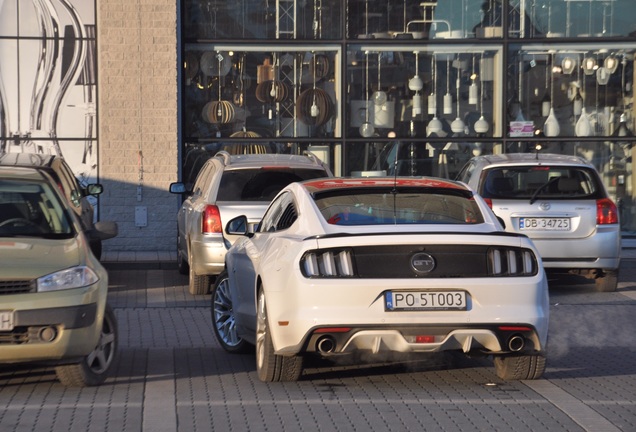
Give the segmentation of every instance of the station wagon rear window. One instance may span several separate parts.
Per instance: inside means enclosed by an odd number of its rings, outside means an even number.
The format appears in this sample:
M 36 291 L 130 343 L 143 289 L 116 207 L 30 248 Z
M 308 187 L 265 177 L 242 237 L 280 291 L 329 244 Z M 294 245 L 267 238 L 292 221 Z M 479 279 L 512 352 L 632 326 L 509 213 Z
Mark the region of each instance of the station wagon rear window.
M 327 171 L 320 169 L 305 169 L 278 167 L 274 168 L 242 169 L 227 170 L 223 173 L 217 199 L 217 201 L 271 201 L 284 187 L 293 182 L 298 182 L 327 176 Z
M 500 168 L 495 168 L 484 171 L 481 187 L 481 194 L 484 198 L 499 199 L 521 199 L 542 198 L 565 199 L 595 199 L 601 197 L 602 191 L 598 177 L 593 170 L 582 167 L 535 165 L 531 166 L 519 166 Z

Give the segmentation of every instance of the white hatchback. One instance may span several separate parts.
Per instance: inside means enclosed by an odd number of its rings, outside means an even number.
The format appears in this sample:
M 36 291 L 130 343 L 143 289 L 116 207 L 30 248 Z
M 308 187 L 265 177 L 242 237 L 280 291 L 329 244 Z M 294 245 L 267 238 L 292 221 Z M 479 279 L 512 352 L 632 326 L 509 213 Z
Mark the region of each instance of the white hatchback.
M 304 356 L 336 356 L 366 354 L 377 359 L 392 353 L 426 353 L 450 351 L 493 356 L 497 374 L 504 379 L 537 379 L 545 372 L 549 306 L 546 277 L 534 244 L 524 235 L 505 233 L 484 201 L 460 182 L 431 178 L 333 179 L 291 183 L 273 200 L 255 233 L 249 233 L 247 216 L 240 216 L 227 222 L 226 233 L 242 235 L 226 253 L 226 270 L 218 277 L 212 294 L 212 326 L 221 345 L 229 352 L 243 352 L 255 345 L 258 376 L 263 381 L 296 380 L 301 376 Z
M 609 197 L 597 171 L 591 163 L 577 156 L 535 153 L 513 153 L 474 157 L 461 171 L 457 179 L 468 184 L 486 200 L 503 223 L 507 231 L 525 234 L 533 240 L 540 253 L 546 270 L 553 271 L 567 271 L 594 279 L 597 291 L 616 291 L 621 248 L 621 237 L 617 206 Z

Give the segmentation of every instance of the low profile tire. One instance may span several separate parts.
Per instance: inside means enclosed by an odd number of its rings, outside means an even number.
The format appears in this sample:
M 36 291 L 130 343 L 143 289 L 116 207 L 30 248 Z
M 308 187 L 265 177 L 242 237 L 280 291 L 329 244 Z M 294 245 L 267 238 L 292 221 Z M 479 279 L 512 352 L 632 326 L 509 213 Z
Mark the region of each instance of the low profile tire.
M 601 292 L 612 292 L 616 291 L 618 282 L 618 270 L 604 270 L 602 276 L 595 279 L 595 287 L 596 291 Z
M 253 347 L 247 342 L 238 336 L 234 312 L 230 292 L 228 275 L 225 270 L 217 278 L 212 290 L 211 301 L 211 311 L 213 328 L 217 339 L 225 351 L 232 353 L 246 353 Z
M 94 386 L 102 384 L 105 380 L 113 365 L 117 356 L 118 342 L 118 334 L 116 318 L 111 308 L 107 305 L 105 310 L 101 333 L 97 345 L 86 357 L 76 364 L 57 366 L 55 369 L 58 380 L 65 386 L 74 387 L 79 387 Z
M 539 355 L 527 355 L 523 356 L 496 356 L 494 359 L 494 364 L 497 376 L 502 379 L 507 380 L 532 380 L 541 378 L 546 368 L 546 357 Z
M 260 380 L 266 382 L 297 381 L 302 374 L 303 360 L 302 356 L 281 356 L 275 354 L 268 322 L 264 292 L 261 289 L 258 294 L 257 315 L 256 346 L 256 359 L 258 376 Z
M 210 275 L 200 275 L 195 273 L 193 263 L 193 257 L 191 253 L 189 255 L 189 290 L 190 294 L 195 295 L 203 295 L 208 293 L 210 289 L 211 279 Z

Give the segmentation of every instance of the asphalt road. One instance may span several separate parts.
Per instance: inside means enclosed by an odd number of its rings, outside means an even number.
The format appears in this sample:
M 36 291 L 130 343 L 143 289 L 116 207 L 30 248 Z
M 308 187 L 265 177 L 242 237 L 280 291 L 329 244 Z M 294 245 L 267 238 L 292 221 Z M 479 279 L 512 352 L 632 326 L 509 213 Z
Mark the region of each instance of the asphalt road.
M 257 379 L 253 355 L 231 355 L 224 352 L 214 338 L 210 321 L 209 296 L 191 296 L 187 291 L 187 279 L 172 269 L 110 269 L 110 298 L 119 322 L 120 348 L 116 370 L 103 386 L 83 389 L 65 388 L 56 381 L 54 373 L 48 368 L 0 367 L 0 431 L 114 431 L 118 432 L 139 431 L 406 431 L 636 431 L 636 259 L 623 259 L 618 292 L 598 294 L 587 280 L 571 278 L 551 280 L 551 316 L 548 367 L 543 380 L 506 383 L 496 377 L 491 360 L 437 355 L 426 358 L 405 359 L 397 364 L 378 363 L 361 366 L 325 364 L 310 364 L 300 382 L 264 384 Z

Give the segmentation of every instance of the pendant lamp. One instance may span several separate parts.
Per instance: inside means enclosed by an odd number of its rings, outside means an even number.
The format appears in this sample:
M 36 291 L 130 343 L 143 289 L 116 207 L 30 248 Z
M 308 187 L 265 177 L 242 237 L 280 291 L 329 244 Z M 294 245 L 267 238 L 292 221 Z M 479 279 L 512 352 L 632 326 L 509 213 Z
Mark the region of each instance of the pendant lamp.
M 447 73 L 446 78 L 447 76 L 447 91 L 444 96 L 443 103 L 443 112 L 445 115 L 452 114 L 452 96 L 450 92 L 450 58 L 447 58 Z
M 472 59 L 472 66 L 471 83 L 469 87 L 468 103 L 472 105 L 478 105 L 478 88 L 475 82 L 477 76 L 475 72 L 475 57 L 473 54 Z
M 461 66 L 461 62 L 457 61 L 458 66 L 456 83 L 457 93 L 457 98 L 456 102 L 457 108 L 457 116 L 455 120 L 451 124 L 451 129 L 453 133 L 458 134 L 463 133 L 465 129 L 465 125 L 460 116 L 460 86 Z
M 416 69 L 414 77 L 410 79 L 408 84 L 410 90 L 415 91 L 415 95 L 413 97 L 413 105 L 412 116 L 415 117 L 422 114 L 422 108 L 421 97 L 419 91 L 423 90 L 423 82 L 419 75 L 419 52 L 415 52 L 415 67 Z
M 480 101 L 480 118 L 476 121 L 474 125 L 474 129 L 477 134 L 485 134 L 489 129 L 489 124 L 485 119 L 483 113 L 483 96 L 484 98 L 483 91 L 483 80 L 480 85 L 481 85 L 480 94 L 481 94 Z M 482 60 L 483 58 L 483 52 L 482 54 Z
M 366 99 L 365 112 L 365 122 L 360 126 L 359 131 L 361 136 L 367 138 L 373 136 L 375 130 L 373 124 L 370 123 L 369 118 L 370 105 L 369 94 L 369 55 L 368 51 L 365 53 L 366 57 L 365 80 Z
M 554 112 L 554 108 L 551 102 L 550 107 L 548 115 L 546 121 L 544 125 L 544 135 L 548 137 L 557 137 L 560 133 L 560 126 Z M 553 100 L 554 84 L 554 79 L 553 75 L 554 73 L 552 69 L 551 83 L 550 88 L 551 95 L 550 99 Z
M 387 100 L 387 93 L 381 89 L 381 53 L 378 53 L 378 85 L 377 90 L 373 94 L 373 101 L 376 106 L 382 106 L 382 107 L 386 104 Z
M 437 78 L 435 57 L 433 54 L 431 57 L 431 71 L 433 78 L 433 84 L 430 95 L 428 97 L 428 115 L 435 115 L 437 111 L 436 90 L 436 83 Z

